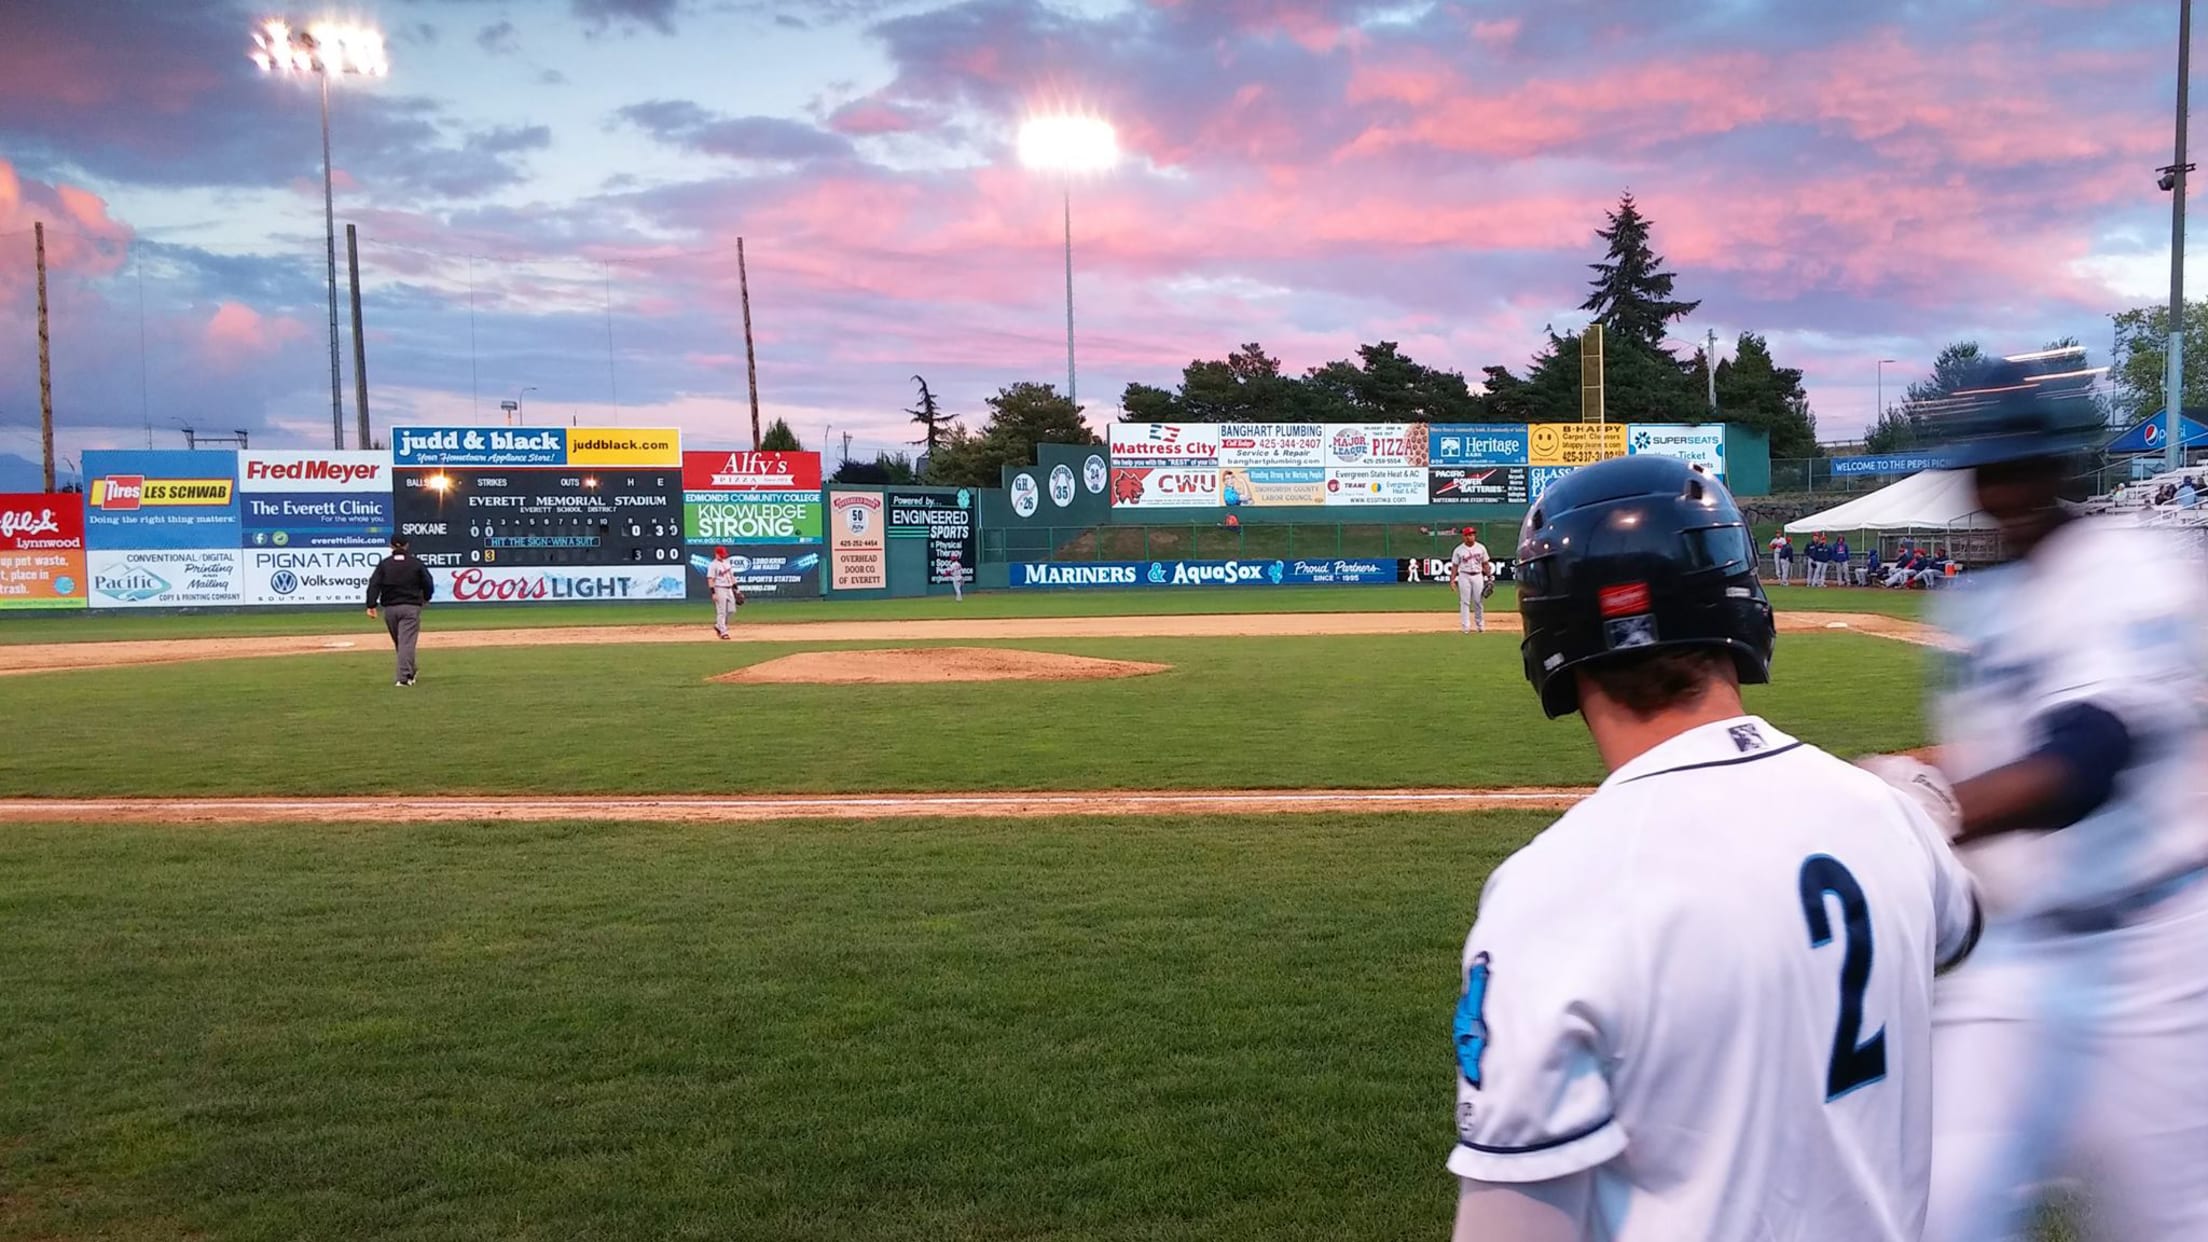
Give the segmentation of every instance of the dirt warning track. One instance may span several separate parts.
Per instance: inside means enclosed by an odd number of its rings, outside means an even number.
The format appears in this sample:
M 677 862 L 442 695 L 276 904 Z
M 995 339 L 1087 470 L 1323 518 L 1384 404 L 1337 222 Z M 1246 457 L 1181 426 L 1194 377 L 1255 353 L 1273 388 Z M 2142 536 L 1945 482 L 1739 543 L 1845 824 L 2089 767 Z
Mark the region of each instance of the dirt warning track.
M 1482 790 L 1089 791 L 710 797 L 435 796 L 395 801 L 383 798 L 224 798 L 0 799 L 0 823 L 58 822 L 192 824 L 241 823 L 387 823 L 586 820 L 729 823 L 801 819 L 853 820 L 938 817 L 1021 818 L 1349 813 L 1460 812 L 1507 809 L 1565 810 L 1592 792 L 1584 788 L 1540 787 Z
M 1308 613 L 777 623 L 741 626 L 738 637 L 749 643 L 896 642 L 1156 637 L 1257 637 L 1383 635 L 1454 632 L 1458 621 L 1453 611 L 1409 613 Z M 230 659 L 389 651 L 379 623 L 356 617 L 358 624 L 347 631 L 317 635 L 42 644 L 0 645 L 0 675 Z M 487 647 L 700 643 L 716 641 L 709 625 L 677 625 L 438 630 L 433 612 L 420 640 L 422 648 L 432 652 Z M 1778 618 L 1781 633 L 1852 631 L 1923 645 L 1937 645 L 1937 632 L 1919 623 L 1871 613 L 1781 613 Z M 1489 616 L 1490 638 L 1517 632 L 1519 618 L 1513 612 Z

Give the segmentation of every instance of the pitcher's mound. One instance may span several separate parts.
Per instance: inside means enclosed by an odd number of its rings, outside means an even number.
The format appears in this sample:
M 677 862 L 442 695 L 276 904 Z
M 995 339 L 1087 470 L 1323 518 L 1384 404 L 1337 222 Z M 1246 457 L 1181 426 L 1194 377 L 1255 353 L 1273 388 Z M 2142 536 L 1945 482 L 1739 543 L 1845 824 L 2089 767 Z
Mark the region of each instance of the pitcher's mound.
M 789 655 L 711 678 L 716 683 L 868 684 L 1018 680 L 1062 681 L 1134 677 L 1167 671 L 1171 665 L 1083 657 L 1053 653 L 1007 649 L 946 647 L 849 651 L 813 651 Z

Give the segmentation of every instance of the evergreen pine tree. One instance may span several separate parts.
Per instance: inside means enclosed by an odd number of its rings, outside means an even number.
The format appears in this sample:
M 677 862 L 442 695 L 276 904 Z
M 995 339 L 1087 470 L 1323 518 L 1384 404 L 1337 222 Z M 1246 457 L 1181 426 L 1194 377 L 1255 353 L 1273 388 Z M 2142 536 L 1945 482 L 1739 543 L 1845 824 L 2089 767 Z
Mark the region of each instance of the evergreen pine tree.
M 1640 213 L 1631 192 L 1626 192 L 1615 211 L 1607 213 L 1608 227 L 1596 231 L 1608 246 L 1604 261 L 1589 265 L 1598 275 L 1590 282 L 1593 292 L 1580 308 L 1594 313 L 1594 318 L 1604 325 L 1610 341 L 1626 341 L 1660 353 L 1667 325 L 1694 312 L 1700 301 L 1673 301 L 1674 274 L 1663 269 L 1664 259 L 1653 251 L 1650 240 L 1650 221 Z

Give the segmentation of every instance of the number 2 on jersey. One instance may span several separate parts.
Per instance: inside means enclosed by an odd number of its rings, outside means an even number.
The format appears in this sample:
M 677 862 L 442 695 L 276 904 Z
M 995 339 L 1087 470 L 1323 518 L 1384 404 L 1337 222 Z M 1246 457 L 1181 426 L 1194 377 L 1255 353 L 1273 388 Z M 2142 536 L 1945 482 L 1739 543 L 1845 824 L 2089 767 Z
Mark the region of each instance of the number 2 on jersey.
M 1828 855 L 1814 855 L 1804 861 L 1799 874 L 1799 891 L 1813 949 L 1825 946 L 1833 939 L 1826 901 L 1828 895 L 1839 899 L 1845 940 L 1840 976 L 1840 1000 L 1827 1081 L 1827 1102 L 1885 1077 L 1886 1064 L 1883 1026 L 1867 1040 L 1858 1042 L 1873 959 L 1873 941 L 1867 901 L 1855 877 L 1843 864 Z

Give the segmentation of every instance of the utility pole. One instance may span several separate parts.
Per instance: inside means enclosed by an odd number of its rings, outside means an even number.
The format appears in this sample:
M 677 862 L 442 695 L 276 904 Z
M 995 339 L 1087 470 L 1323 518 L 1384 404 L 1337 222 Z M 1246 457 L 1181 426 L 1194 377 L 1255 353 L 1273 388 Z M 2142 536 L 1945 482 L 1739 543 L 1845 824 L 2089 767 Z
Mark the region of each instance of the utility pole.
M 349 222 L 346 231 L 356 394 L 357 436 L 356 447 L 364 451 L 372 446 L 365 362 L 365 351 L 356 226 Z
M 1714 415 L 1717 411 L 1718 405 L 1715 384 L 1715 368 L 1717 364 L 1716 349 L 1716 335 L 1713 328 L 1707 331 L 1707 345 L 1705 353 L 1708 406 Z
M 41 410 L 41 429 L 44 491 L 51 493 L 55 486 L 55 471 L 47 277 L 43 222 L 38 220 L 34 225 L 37 308 L 37 329 Z
M 333 417 L 333 448 L 341 451 L 344 447 L 339 327 L 335 263 L 335 239 L 329 118 L 329 75 L 326 71 L 319 74 L 321 90 L 321 126 L 324 161 L 327 272 L 331 382 Z
M 840 464 L 849 464 L 849 450 L 853 435 L 849 432 L 843 432 L 841 436 L 842 444 Z
M 2180 0 L 2179 44 L 2174 162 L 2165 172 L 2164 182 L 2173 199 L 2171 258 L 2171 280 L 2166 385 L 2167 467 L 2175 469 L 2183 464 L 2183 315 L 2184 213 L 2187 182 L 2187 118 L 2189 99 L 2190 0 Z
M 748 279 L 743 238 L 739 236 L 737 243 L 739 267 L 739 280 L 746 359 L 753 451 L 760 451 L 762 438 L 751 312 L 748 297 Z

